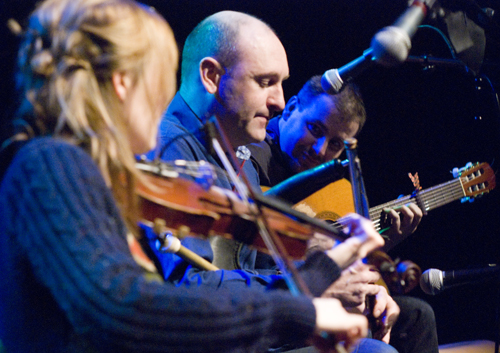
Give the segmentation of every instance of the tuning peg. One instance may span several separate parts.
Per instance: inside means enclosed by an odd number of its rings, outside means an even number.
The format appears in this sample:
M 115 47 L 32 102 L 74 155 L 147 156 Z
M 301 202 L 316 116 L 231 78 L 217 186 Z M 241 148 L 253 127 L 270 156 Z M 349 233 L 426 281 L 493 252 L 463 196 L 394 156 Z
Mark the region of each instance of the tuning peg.
M 465 197 L 461 199 L 461 203 L 463 203 L 470 202 L 470 203 L 474 202 L 475 198 L 473 197 Z M 475 196 L 478 197 L 482 195 L 480 195 Z
M 455 178 L 459 177 L 463 172 L 473 167 L 473 163 L 472 162 L 468 162 L 465 166 L 461 168 L 456 168 L 458 167 L 453 168 L 452 172 L 451 172 Z

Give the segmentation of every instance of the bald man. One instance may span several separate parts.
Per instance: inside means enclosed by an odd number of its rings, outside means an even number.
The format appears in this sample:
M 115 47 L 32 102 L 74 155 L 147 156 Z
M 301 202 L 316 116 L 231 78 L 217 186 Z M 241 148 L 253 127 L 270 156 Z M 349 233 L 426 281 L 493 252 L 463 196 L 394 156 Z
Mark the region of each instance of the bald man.
M 178 159 L 193 161 L 207 161 L 222 168 L 221 162 L 207 148 L 207 138 L 203 130 L 204 123 L 212 116 L 216 116 L 233 147 L 261 141 L 265 138 L 267 123 L 272 116 L 283 109 L 285 105 L 282 83 L 289 75 L 287 57 L 284 47 L 274 32 L 268 25 L 253 17 L 239 12 L 225 11 L 214 14 L 203 21 L 191 32 L 186 41 L 182 56 L 181 85 L 161 123 L 159 135 L 160 140 L 155 154 L 165 161 L 172 161 Z M 258 188 L 258 178 L 251 164 L 247 163 L 243 168 L 253 185 Z M 224 173 L 219 173 L 215 185 L 228 189 L 232 189 L 232 184 Z

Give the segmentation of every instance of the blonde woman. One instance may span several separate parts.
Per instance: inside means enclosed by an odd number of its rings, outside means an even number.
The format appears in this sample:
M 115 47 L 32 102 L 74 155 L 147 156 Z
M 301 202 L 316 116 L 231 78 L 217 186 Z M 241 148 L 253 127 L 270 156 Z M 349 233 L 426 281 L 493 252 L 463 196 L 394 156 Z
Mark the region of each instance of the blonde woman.
M 134 154 L 144 153 L 154 147 L 159 119 L 174 93 L 178 54 L 173 33 L 165 20 L 152 9 L 130 0 L 48 0 L 41 3 L 30 18 L 19 52 L 18 82 L 22 101 L 15 120 L 16 134 L 2 145 L 1 158 L 13 157 L 0 185 L 0 337 L 8 352 L 196 352 L 265 351 L 271 346 L 290 341 L 305 341 L 318 331 L 332 332 L 348 345 L 366 333 L 366 321 L 362 316 L 347 314 L 336 299 L 311 299 L 305 296 L 293 296 L 281 289 L 268 292 L 243 285 L 230 290 L 199 287 L 180 287 L 161 280 L 160 276 L 148 272 L 135 262 L 127 242 L 127 234 L 136 233 L 135 181 L 140 175 L 134 167 Z M 358 219 L 350 225 L 355 237 L 348 247 L 354 260 L 381 243 L 367 220 Z M 337 266 L 331 259 L 327 269 Z

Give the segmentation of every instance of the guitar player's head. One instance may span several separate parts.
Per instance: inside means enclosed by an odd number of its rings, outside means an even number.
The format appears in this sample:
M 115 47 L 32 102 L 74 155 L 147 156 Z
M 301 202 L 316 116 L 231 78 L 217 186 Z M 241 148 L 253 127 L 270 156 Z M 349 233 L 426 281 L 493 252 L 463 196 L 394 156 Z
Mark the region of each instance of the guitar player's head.
M 344 86 L 341 92 L 333 95 L 325 92 L 321 86 L 321 76 L 314 76 L 306 83 L 297 95 L 292 97 L 287 103 L 279 122 L 280 147 L 294 172 L 301 172 L 340 156 L 344 149 L 344 139 L 354 137 L 361 129 L 366 119 L 365 107 L 358 89 L 354 84 L 350 83 Z

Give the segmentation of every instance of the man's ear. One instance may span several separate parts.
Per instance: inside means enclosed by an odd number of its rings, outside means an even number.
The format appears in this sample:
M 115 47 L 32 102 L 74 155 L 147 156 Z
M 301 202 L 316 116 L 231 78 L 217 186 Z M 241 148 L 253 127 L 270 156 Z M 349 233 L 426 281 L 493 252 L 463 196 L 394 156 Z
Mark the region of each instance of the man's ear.
M 123 71 L 119 72 L 120 71 L 115 71 L 112 75 L 112 81 L 115 92 L 120 100 L 123 102 L 127 98 L 128 92 L 132 86 L 132 81 L 129 75 Z
M 282 113 L 282 117 L 281 118 L 285 121 L 288 119 L 292 112 L 296 109 L 298 104 L 298 100 L 297 96 L 292 96 L 288 101 Z
M 219 87 L 220 80 L 225 71 L 221 64 L 215 59 L 211 57 L 206 57 L 201 60 L 199 70 L 200 68 L 200 76 L 202 83 L 207 91 L 211 94 L 216 93 Z

